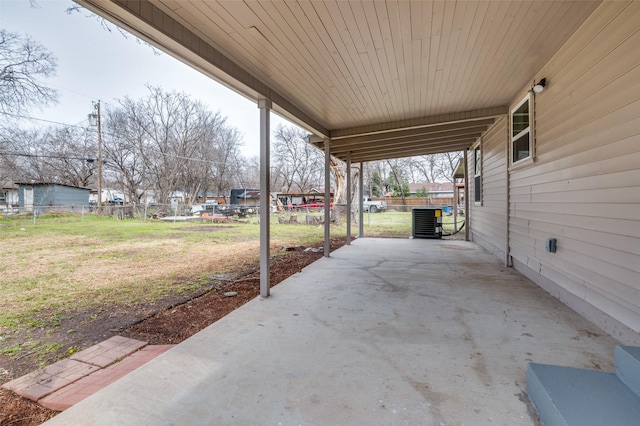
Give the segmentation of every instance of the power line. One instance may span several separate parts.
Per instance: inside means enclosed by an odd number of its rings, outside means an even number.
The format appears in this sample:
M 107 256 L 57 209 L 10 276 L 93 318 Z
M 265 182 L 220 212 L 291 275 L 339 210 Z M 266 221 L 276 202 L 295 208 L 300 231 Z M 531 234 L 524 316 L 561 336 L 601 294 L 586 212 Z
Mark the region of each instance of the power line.
M 94 158 L 77 157 L 69 156 L 50 155 L 38 154 L 32 154 L 24 153 L 10 152 L 0 151 L 0 155 L 18 156 L 34 158 L 45 158 L 64 159 L 68 159 L 85 161 L 91 163 L 98 161 Z
M 0 111 L 1 114 L 11 116 L 17 118 L 28 119 L 32 120 L 45 122 L 53 124 L 61 125 L 67 127 L 73 127 L 82 129 L 86 129 L 87 128 L 78 124 L 74 125 L 44 119 L 33 117 L 17 114 L 16 114 Z M 86 120 L 84 120 L 80 122 L 81 123 Z
M 11 116 L 17 118 L 27 119 L 55 124 L 59 125 L 87 130 L 87 127 L 78 125 L 73 125 L 65 123 L 48 120 L 24 115 L 16 114 L 0 111 L 1 114 Z M 216 161 L 182 156 L 175 154 L 163 154 L 174 158 L 206 163 L 217 164 L 226 164 L 222 161 Z M 60 158 L 79 159 L 89 161 L 95 161 L 95 159 L 88 159 L 73 157 L 61 157 L 41 155 L 12 153 L 4 153 L 0 151 L 0 154 L 30 157 L 55 158 Z M 119 136 L 111 132 L 101 132 L 104 134 L 114 138 Z M 81 123 L 85 121 L 84 119 Z

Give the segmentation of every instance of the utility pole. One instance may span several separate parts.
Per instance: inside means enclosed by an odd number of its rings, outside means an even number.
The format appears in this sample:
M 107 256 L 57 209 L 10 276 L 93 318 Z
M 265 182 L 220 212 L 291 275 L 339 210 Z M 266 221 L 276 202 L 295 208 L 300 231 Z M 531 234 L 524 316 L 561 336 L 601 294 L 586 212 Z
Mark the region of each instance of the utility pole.
M 102 177 L 102 168 L 103 164 L 102 155 L 102 148 L 101 125 L 101 117 L 100 100 L 99 99 L 97 103 L 93 102 L 94 109 L 96 113 L 89 114 L 89 121 L 91 125 L 97 125 L 98 159 L 98 186 L 97 209 L 97 213 L 99 217 L 102 213 Z

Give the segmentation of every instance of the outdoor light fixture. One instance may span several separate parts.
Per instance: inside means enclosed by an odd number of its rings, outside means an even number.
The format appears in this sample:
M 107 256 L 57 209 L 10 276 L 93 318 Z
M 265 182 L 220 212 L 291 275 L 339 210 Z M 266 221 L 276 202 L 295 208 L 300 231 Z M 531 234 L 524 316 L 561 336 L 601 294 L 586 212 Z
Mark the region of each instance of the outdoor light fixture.
M 539 94 L 537 93 L 541 93 L 544 89 L 546 85 L 546 78 L 542 78 L 539 82 L 534 85 L 532 89 L 534 93 Z

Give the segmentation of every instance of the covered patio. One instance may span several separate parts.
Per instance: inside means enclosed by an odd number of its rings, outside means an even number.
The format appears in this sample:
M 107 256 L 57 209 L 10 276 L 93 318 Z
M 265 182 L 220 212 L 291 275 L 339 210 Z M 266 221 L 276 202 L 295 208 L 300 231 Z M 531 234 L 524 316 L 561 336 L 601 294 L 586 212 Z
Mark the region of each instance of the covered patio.
M 281 2 L 76 0 L 82 5 L 255 102 L 260 110 L 261 280 L 262 296 L 126 377 L 55 418 L 51 424 L 532 424 L 535 420 L 526 402 L 525 376 L 528 362 L 612 370 L 615 338 L 628 345 L 640 342 L 639 237 L 639 117 L 640 3 L 632 1 L 494 1 Z M 464 150 L 466 236 L 474 242 L 360 239 L 282 283 L 270 299 L 269 272 L 270 115 L 272 110 L 309 131 L 309 142 L 325 151 L 325 200 L 330 198 L 329 164 L 333 157 L 347 164 L 347 187 L 352 188 L 351 166 L 371 161 Z M 325 227 L 325 255 L 329 256 L 329 227 Z M 363 182 L 359 178 L 357 194 L 363 194 Z
M 270 298 L 259 297 L 132 373 L 52 419 L 50 425 L 271 424 L 362 424 L 533 425 L 537 421 L 526 396 L 525 377 L 529 361 L 611 371 L 615 340 L 520 274 L 471 242 L 444 240 L 390 239 L 360 239 L 313 264 L 281 283 Z

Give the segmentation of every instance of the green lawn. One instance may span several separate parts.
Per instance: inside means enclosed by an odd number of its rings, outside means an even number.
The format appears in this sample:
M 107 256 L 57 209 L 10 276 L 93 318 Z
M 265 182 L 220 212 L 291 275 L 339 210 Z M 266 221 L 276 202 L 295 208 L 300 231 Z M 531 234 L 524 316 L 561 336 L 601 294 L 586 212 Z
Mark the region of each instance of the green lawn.
M 365 237 L 384 237 L 407 238 L 412 235 L 412 212 L 391 212 L 369 213 L 365 212 L 363 221 L 364 227 L 364 233 Z M 443 215 L 443 233 L 452 233 L 454 229 L 454 220 L 453 216 Z M 464 222 L 464 216 L 458 218 L 458 228 L 460 228 Z
M 227 272 L 257 262 L 259 254 L 259 227 L 254 218 L 249 218 L 249 223 L 167 222 L 156 220 L 117 220 L 111 217 L 77 216 L 39 217 L 35 225 L 30 219 L 0 220 L 0 240 L 3 247 L 0 258 L 0 333 L 34 323 L 33 317 L 44 311 L 55 314 L 100 303 L 112 302 L 121 304 L 152 301 L 170 294 L 192 290 L 204 284 L 203 276 Z M 322 240 L 324 231 L 316 226 L 279 224 L 274 215 L 271 229 L 272 251 L 276 254 L 280 246 L 297 244 L 308 245 Z

